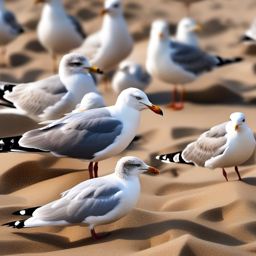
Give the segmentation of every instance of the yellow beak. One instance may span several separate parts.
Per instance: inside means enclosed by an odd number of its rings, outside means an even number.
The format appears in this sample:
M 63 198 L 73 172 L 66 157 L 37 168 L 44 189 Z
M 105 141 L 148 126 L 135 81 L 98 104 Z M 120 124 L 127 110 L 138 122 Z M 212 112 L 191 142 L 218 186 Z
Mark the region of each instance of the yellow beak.
M 85 69 L 89 70 L 89 72 L 93 73 L 104 74 L 104 72 L 102 70 L 95 66 L 90 66 L 92 67 L 86 67 Z
M 191 30 L 195 32 L 200 32 L 204 29 L 203 28 L 202 24 L 198 23 L 199 24 L 195 25 L 193 29 Z
M 102 15 L 100 16 L 103 16 L 108 13 L 109 13 L 109 10 L 107 9 L 102 9 L 100 14 Z
M 163 116 L 163 112 L 161 108 L 158 106 L 154 105 L 150 106 L 146 105 L 149 109 L 155 113 Z
M 154 167 L 150 166 L 149 165 L 148 172 L 149 173 L 157 175 L 161 172 L 160 171 Z
M 235 131 L 238 131 L 240 126 L 237 124 L 235 126 Z

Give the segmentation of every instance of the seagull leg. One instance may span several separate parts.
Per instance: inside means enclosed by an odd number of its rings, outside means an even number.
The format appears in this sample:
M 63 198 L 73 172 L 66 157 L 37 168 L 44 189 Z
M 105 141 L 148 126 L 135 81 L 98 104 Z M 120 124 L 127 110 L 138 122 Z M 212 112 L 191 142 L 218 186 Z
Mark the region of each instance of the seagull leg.
M 235 166 L 235 170 L 239 178 L 239 181 L 242 181 L 242 179 L 237 166 Z
M 184 102 L 185 90 L 183 85 L 181 88 L 180 96 L 180 100 L 179 103 L 176 103 L 174 110 L 182 110 L 184 107 Z
M 94 167 L 94 178 L 97 178 L 98 176 L 98 162 L 95 162 Z
M 52 70 L 54 74 L 58 72 L 58 69 L 57 56 L 56 54 L 52 53 L 51 57 L 52 55 Z
M 228 180 L 227 174 L 224 168 L 222 168 L 223 174 L 223 175 L 225 178 L 227 182 Z
M 171 93 L 171 103 L 166 106 L 169 108 L 170 108 L 174 109 L 176 104 L 177 92 L 177 88 L 176 84 L 173 88 L 173 89 Z
M 97 234 L 94 228 L 90 229 L 90 230 L 92 238 L 96 240 L 105 238 L 106 237 L 110 235 L 110 233 L 107 233 Z
M 94 178 L 93 173 L 93 162 L 90 162 L 89 165 L 88 169 L 89 171 L 89 178 L 92 179 Z

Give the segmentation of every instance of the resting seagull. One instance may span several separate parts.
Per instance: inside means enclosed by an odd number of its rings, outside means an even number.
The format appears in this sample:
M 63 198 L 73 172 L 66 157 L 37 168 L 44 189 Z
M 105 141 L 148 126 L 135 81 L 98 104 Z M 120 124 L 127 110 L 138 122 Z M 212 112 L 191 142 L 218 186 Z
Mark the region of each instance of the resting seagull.
M 242 180 L 237 166 L 238 166 L 246 162 L 252 155 L 255 149 L 255 140 L 253 132 L 247 125 L 244 114 L 239 112 L 231 113 L 230 121 L 223 123 L 213 127 L 208 131 L 204 133 L 195 141 L 189 144 L 183 151 L 157 156 L 157 158 L 163 162 L 168 163 L 172 162 L 176 163 L 189 164 L 213 169 L 218 168 L 222 168 L 224 177 L 228 182 L 227 172 L 226 174 L 225 168 L 235 166 L 235 170 L 238 176 L 239 180 Z
M 6 57 L 6 50 L 5 46 L 15 39 L 21 34 L 24 32 L 24 31 L 22 27 L 17 21 L 15 15 L 10 11 L 5 9 L 4 0 L 0 0 L 0 47 L 2 48 L 1 53 L 2 64 L 5 66 L 7 64 Z
M 92 64 L 97 66 L 106 72 L 111 71 L 123 60 L 128 57 L 132 50 L 133 46 L 133 40 L 129 32 L 123 13 L 123 5 L 121 0 L 105 0 L 104 7 L 102 11 L 102 15 L 104 15 L 102 26 L 101 30 L 94 34 L 88 37 L 80 48 L 76 50 L 84 54 L 89 57 Z
M 24 134 L 17 144 L 15 138 L 8 138 L 16 142 L 9 145 L 9 151 L 33 149 L 44 151 L 49 151 L 56 156 L 63 157 L 69 157 L 90 161 L 89 168 L 90 179 L 98 176 L 98 162 L 116 155 L 120 153 L 128 147 L 136 135 L 140 121 L 141 111 L 145 109 L 149 109 L 158 114 L 163 115 L 162 111 L 159 107 L 152 104 L 145 93 L 135 88 L 130 88 L 123 91 L 118 97 L 115 105 L 113 106 L 85 111 L 68 115 L 61 119 L 55 121 L 44 127 L 30 131 Z M 2 152 L 8 151 L 8 145 L 4 145 Z
M 136 62 L 126 60 L 121 63 L 113 78 L 112 83 L 112 87 L 114 91 L 118 94 L 122 91 L 128 88 L 132 87 L 137 88 L 143 91 L 148 87 L 151 81 L 151 77 L 143 68 L 140 64 L 134 63 Z
M 43 47 L 51 54 L 53 61 L 53 71 L 55 72 L 57 69 L 57 55 L 62 55 L 67 53 L 81 45 L 86 36 L 84 32 L 82 27 L 75 17 L 68 15 L 65 10 L 61 0 L 35 0 L 36 3 L 44 3 L 42 14 L 39 22 L 37 30 L 38 38 Z
M 178 42 L 190 45 L 190 46 L 199 47 L 199 41 L 197 33 L 201 31 L 202 30 L 202 26 L 193 19 L 188 17 L 184 17 L 186 18 L 181 19 L 179 23 L 178 23 L 176 35 L 174 40 Z
M 156 174 L 160 172 L 156 169 L 146 164 L 141 160 L 135 157 L 123 157 L 117 162 L 114 173 L 100 178 L 85 181 L 81 183 L 61 194 L 61 198 L 43 206 L 26 209 L 15 212 L 13 215 L 32 216 L 26 220 L 14 221 L 3 225 L 19 229 L 26 228 L 49 226 L 79 225 L 83 224 L 88 226 L 91 232 L 91 236 L 95 239 L 102 238 L 109 234 L 97 234 L 94 227 L 114 222 L 128 214 L 136 205 L 140 194 L 140 184 L 139 175 L 145 172 Z
M 168 23 L 163 20 L 158 20 L 153 22 L 151 29 L 150 37 L 147 54 L 146 66 L 147 70 L 151 75 L 167 83 L 171 83 L 175 85 L 172 95 L 173 103 L 169 106 L 176 110 L 182 109 L 184 106 L 184 89 L 182 86 L 182 91 L 180 97 L 180 103 L 176 103 L 177 90 L 176 86 L 185 84 L 194 81 L 197 77 L 214 69 L 222 66 L 239 62 L 243 59 L 239 58 L 225 59 L 222 57 L 211 55 L 195 47 L 186 44 L 180 43 L 170 39 Z

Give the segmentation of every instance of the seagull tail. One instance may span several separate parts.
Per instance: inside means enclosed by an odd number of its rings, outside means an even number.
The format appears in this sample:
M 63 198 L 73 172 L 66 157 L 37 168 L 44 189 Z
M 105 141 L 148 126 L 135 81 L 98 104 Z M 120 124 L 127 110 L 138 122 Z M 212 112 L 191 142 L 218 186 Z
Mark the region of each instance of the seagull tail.
M 40 206 L 36 207 L 30 208 L 20 210 L 12 213 L 12 215 L 25 216 L 32 216 L 35 210 L 39 208 Z
M 47 152 L 38 149 L 30 148 L 23 147 L 19 145 L 19 140 L 20 140 L 22 136 L 16 136 L 14 137 L 10 137 L 0 138 L 0 153 L 15 152 L 29 152 L 34 153 Z
M 18 220 L 20 221 L 7 222 L 9 223 L 2 224 L 2 226 L 6 226 L 17 229 L 21 229 L 25 227 L 25 221 L 27 220 Z
M 4 97 L 5 93 L 8 92 L 12 92 L 14 87 L 17 85 L 13 84 L 9 84 L 7 83 L 3 85 L 0 88 L 0 106 L 8 107 L 13 108 L 15 108 L 14 104 L 6 99 Z
M 193 163 L 189 162 L 186 161 L 182 156 L 182 151 L 178 151 L 180 152 L 177 152 L 166 154 L 156 156 L 156 159 L 161 161 L 165 163 L 177 163 L 190 165 L 194 165 Z
M 218 61 L 217 66 L 219 67 L 232 64 L 241 62 L 242 60 L 243 62 L 243 58 L 239 57 L 229 58 L 223 58 L 219 56 L 216 56 Z

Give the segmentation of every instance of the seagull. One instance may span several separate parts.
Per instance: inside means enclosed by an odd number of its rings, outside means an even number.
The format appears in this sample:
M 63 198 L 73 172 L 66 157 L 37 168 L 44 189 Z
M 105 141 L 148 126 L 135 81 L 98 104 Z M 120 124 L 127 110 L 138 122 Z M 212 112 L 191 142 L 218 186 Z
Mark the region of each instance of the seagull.
M 90 62 L 106 72 L 112 71 L 121 61 L 128 57 L 131 52 L 133 48 L 133 40 L 129 32 L 123 13 L 123 4 L 121 0 L 105 0 L 104 7 L 102 11 L 102 15 L 104 16 L 102 25 L 101 30 L 90 36 L 86 39 L 80 48 L 75 50 L 83 53 L 90 58 Z
M 245 33 L 242 37 L 241 40 L 242 42 L 255 44 L 256 42 L 256 19 L 254 19 L 253 22 L 252 22 L 250 27 Z
M 103 98 L 99 93 L 91 92 L 86 94 L 85 95 L 82 100 L 80 104 L 77 105 L 75 109 L 70 113 L 74 114 L 72 113 L 77 113 L 85 111 L 92 109 L 95 109 L 105 107 L 106 105 Z
M 144 70 L 143 69 L 141 65 L 136 63 L 132 61 L 125 60 L 120 64 L 118 69 L 115 74 L 112 81 L 112 87 L 114 91 L 118 94 L 122 91 L 130 87 L 138 88 L 139 89 L 143 91 L 148 87 L 151 81 L 151 76 Z
M 6 66 L 6 50 L 5 46 L 15 39 L 24 32 L 24 30 L 21 25 L 17 22 L 15 15 L 10 11 L 5 9 L 4 0 L 0 0 L 0 47 L 2 48 L 1 53 L 1 58 L 4 66 Z
M 42 121 L 60 118 L 66 113 L 72 111 L 81 100 L 86 93 L 93 92 L 97 92 L 96 86 L 94 80 L 89 72 L 93 72 L 102 74 L 102 71 L 95 67 L 90 65 L 87 59 L 82 54 L 70 53 L 65 55 L 64 55 L 60 63 L 59 72 L 59 77 L 62 84 L 58 83 L 56 85 L 51 82 L 58 78 L 55 76 L 36 82 L 25 84 L 21 84 L 14 87 L 12 91 L 8 93 L 8 90 L 4 95 L 4 99 L 10 102 L 20 111 L 37 121 Z
M 67 14 L 61 1 L 62 0 L 35 0 L 36 3 L 44 3 L 44 5 L 42 13 L 37 29 L 38 38 L 43 47 L 51 54 L 53 61 L 53 71 L 57 71 L 57 55 L 62 55 L 67 53 L 81 45 L 86 36 L 85 32 L 84 32 L 82 27 L 76 18 Z
M 173 103 L 169 106 L 176 110 L 181 110 L 184 106 L 184 87 L 182 90 L 180 97 L 180 103 L 176 103 L 177 90 L 176 86 L 185 84 L 194 81 L 197 77 L 214 69 L 222 66 L 239 62 L 243 59 L 239 58 L 226 59 L 218 56 L 211 55 L 203 51 L 196 47 L 174 41 L 175 40 L 170 39 L 168 23 L 163 20 L 157 20 L 153 22 L 151 29 L 147 54 L 146 67 L 148 72 L 154 77 L 156 77 L 165 82 L 174 84 L 175 86 L 174 90 L 172 94 L 173 98 Z
M 138 89 L 134 88 L 130 88 L 123 91 L 118 97 L 115 105 L 113 106 L 89 110 L 68 115 L 51 123 L 44 127 L 27 132 L 17 141 L 21 137 L 8 138 L 12 143 L 8 145 L 4 144 L 2 148 L 2 152 L 22 150 L 23 151 L 34 149 L 37 151 L 50 152 L 54 155 L 60 157 L 70 157 L 79 159 L 89 161 L 89 172 L 90 178 L 98 177 L 98 162 L 116 155 L 120 153 L 128 147 L 136 135 L 139 126 L 141 113 L 142 110 L 149 109 L 159 115 L 163 115 L 163 111 L 159 107 L 152 104 L 145 93 Z
M 188 17 L 184 17 L 186 18 L 181 19 L 177 27 L 177 32 L 174 40 L 175 40 L 178 42 L 190 45 L 190 46 L 199 47 L 199 42 L 197 34 L 199 32 L 202 30 L 202 25 L 198 23 L 193 19 Z
M 55 226 L 78 225 L 83 224 L 89 227 L 91 235 L 94 239 L 99 239 L 104 237 L 109 234 L 97 234 L 94 227 L 114 222 L 128 214 L 136 205 L 140 195 L 141 184 L 140 184 L 139 175 L 145 172 L 149 172 L 153 174 L 160 174 L 157 169 L 148 165 L 141 160 L 135 157 L 128 156 L 122 158 L 117 162 L 114 173 L 106 176 L 91 180 L 87 180 L 77 185 L 61 194 L 61 198 L 40 207 L 35 207 L 18 211 L 13 213 L 14 215 L 29 216 L 28 219 L 6 223 L 3 225 L 18 229 L 48 226 Z
M 195 141 L 186 146 L 186 147 L 183 151 L 157 156 L 157 159 L 163 162 L 168 163 L 172 162 L 176 163 L 189 164 L 212 169 L 221 168 L 226 181 L 228 181 L 227 172 L 226 174 L 225 168 L 235 166 L 235 170 L 238 176 L 239 180 L 242 180 L 238 168 L 238 166 L 246 162 L 251 157 L 255 150 L 255 140 L 253 132 L 248 126 L 244 114 L 240 112 L 235 112 L 230 115 L 230 121 L 217 125 L 204 133 Z

